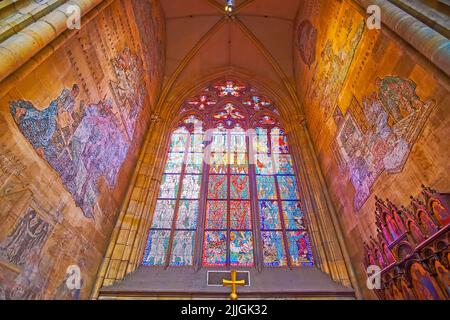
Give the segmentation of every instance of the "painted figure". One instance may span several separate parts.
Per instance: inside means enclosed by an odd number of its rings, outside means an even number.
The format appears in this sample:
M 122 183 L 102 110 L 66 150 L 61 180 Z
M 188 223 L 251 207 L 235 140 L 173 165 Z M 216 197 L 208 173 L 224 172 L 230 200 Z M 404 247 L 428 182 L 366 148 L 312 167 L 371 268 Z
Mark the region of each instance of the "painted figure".
M 19 222 L 7 238 L 0 243 L 0 257 L 5 259 L 5 260 L 18 266 L 24 266 L 28 255 L 35 249 L 41 249 L 48 235 L 50 229 L 50 225 L 41 219 L 34 210 L 30 210 Z

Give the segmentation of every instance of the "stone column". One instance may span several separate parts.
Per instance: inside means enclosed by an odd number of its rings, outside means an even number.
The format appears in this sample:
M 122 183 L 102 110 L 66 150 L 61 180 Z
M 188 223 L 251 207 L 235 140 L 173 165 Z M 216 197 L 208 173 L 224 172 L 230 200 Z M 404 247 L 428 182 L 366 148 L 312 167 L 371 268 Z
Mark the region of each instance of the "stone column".
M 101 266 L 96 284 L 92 294 L 92 299 L 97 299 L 102 286 L 110 286 L 119 280 L 123 280 L 126 275 L 134 271 L 141 263 L 152 218 L 151 214 L 156 201 L 164 164 L 165 156 L 168 145 L 169 129 L 166 122 L 153 115 L 146 140 L 141 153 L 121 211 L 118 220 L 111 236 L 110 243 Z

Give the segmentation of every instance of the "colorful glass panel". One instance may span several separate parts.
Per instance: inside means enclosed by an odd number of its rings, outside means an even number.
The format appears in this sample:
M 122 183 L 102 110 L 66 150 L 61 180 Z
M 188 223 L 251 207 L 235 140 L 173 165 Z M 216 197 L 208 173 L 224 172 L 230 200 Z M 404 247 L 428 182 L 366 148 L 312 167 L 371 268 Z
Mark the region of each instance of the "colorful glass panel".
M 280 221 L 278 202 L 276 201 L 260 201 L 260 216 L 261 226 L 262 230 L 281 230 L 282 227 Z
M 172 227 L 172 223 L 175 210 L 175 206 L 176 202 L 175 200 L 158 200 L 156 206 L 153 217 L 152 228 L 159 229 L 169 229 Z
M 227 180 L 227 176 L 221 175 L 211 175 L 209 178 L 209 188 L 208 195 L 209 199 L 227 199 L 228 193 Z
M 170 150 L 172 152 L 183 152 L 185 151 L 188 140 L 189 134 L 173 134 L 172 137 L 171 141 Z
M 258 131 L 257 129 L 257 134 L 254 138 L 254 147 L 257 153 L 268 153 L 269 149 L 269 147 L 267 135 L 267 130 L 263 129 L 259 129 Z
M 189 153 L 188 156 L 186 166 L 186 173 L 195 174 L 200 174 L 202 173 L 203 165 L 203 154 L 201 153 Z
M 201 183 L 201 176 L 199 175 L 185 175 L 183 181 L 183 186 L 182 190 L 181 199 L 197 199 L 199 198 Z
M 198 214 L 199 208 L 199 201 L 193 200 L 182 200 L 180 201 L 176 227 L 178 229 L 192 229 L 190 230 L 196 229 L 197 225 Z
M 221 230 L 227 229 L 227 201 L 208 201 L 207 210 L 206 229 Z
M 295 200 L 299 199 L 299 195 L 297 189 L 297 185 L 295 176 L 277 176 L 280 194 L 280 196 L 282 200 Z
M 217 152 L 222 153 L 227 151 L 227 135 L 222 133 L 214 133 L 212 137 L 211 147 L 211 151 L 213 152 Z
M 240 133 L 236 132 L 232 132 L 230 136 L 231 141 L 230 144 L 230 151 L 233 152 L 243 153 L 246 152 L 247 148 L 246 141 L 246 136 L 244 132 Z
M 282 232 L 261 232 L 261 236 L 263 244 L 263 257 L 264 265 L 268 267 L 280 267 L 287 266 L 287 260 L 285 252 L 285 248 L 283 240 Z
M 246 232 L 244 231 L 230 231 L 230 264 L 233 266 L 247 267 L 251 267 L 254 265 L 253 248 L 253 235 L 251 231 Z
M 231 174 L 248 174 L 248 167 L 247 154 L 245 153 L 234 153 L 230 154 L 230 164 Z
M 227 259 L 227 233 L 224 231 L 206 231 L 204 241 L 203 266 L 210 266 L 212 267 L 217 266 L 225 266 Z
M 261 200 L 274 200 L 278 197 L 276 195 L 275 182 L 275 178 L 272 176 L 258 176 L 256 177 L 257 181 L 257 185 L 258 197 Z
M 231 201 L 230 206 L 231 218 L 230 216 L 231 229 L 236 230 L 249 230 L 252 228 L 251 219 L 251 206 L 249 201 Z
M 228 154 L 226 153 L 211 153 L 210 161 L 210 173 L 217 174 L 226 174 L 228 171 L 228 162 L 229 164 L 228 158 Z
M 167 164 L 165 169 L 165 173 L 181 173 L 184 157 L 184 153 L 169 153 Z
M 293 163 L 292 159 L 290 155 L 276 154 L 274 154 L 274 160 L 276 168 L 276 173 L 279 174 L 293 175 L 294 173 Z
M 203 152 L 204 146 L 204 136 L 200 134 L 192 134 L 191 136 L 190 134 L 190 139 L 189 152 Z
M 165 262 L 166 254 L 168 247 L 169 243 L 170 231 L 160 230 L 151 230 L 149 236 L 146 249 L 145 251 L 143 264 L 147 266 L 164 266 Z
M 287 235 L 289 243 L 289 248 L 292 264 L 294 266 L 312 266 L 313 262 L 311 250 L 308 236 L 306 231 L 296 231 L 292 232 L 287 232 Z
M 241 176 L 231 176 L 231 199 L 246 199 L 244 200 L 250 199 L 249 186 L 249 177 L 240 175 Z
M 256 164 L 255 162 L 256 173 L 262 175 L 273 175 L 274 173 L 272 158 L 270 155 L 264 154 L 257 154 L 256 157 Z
M 286 229 L 295 230 L 303 230 L 306 228 L 305 224 L 303 211 L 302 211 L 300 202 L 296 201 L 283 201 L 282 204 L 283 209 L 283 213 Z
M 165 174 L 163 176 L 160 188 L 159 198 L 166 199 L 176 199 L 178 191 L 180 178 L 180 175 L 171 175 Z
M 195 232 L 191 231 L 175 231 L 173 241 L 171 262 L 170 263 L 171 266 L 193 266 L 193 256 L 195 240 Z
M 273 153 L 289 153 L 289 150 L 286 137 L 283 131 L 279 129 L 276 128 L 271 131 L 272 154 Z

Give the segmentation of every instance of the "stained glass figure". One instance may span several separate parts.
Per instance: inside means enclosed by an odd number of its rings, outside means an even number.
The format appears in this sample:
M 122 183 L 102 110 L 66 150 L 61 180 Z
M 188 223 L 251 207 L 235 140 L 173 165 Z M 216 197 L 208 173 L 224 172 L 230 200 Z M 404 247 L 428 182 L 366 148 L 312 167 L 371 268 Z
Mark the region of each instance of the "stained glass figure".
M 287 266 L 287 260 L 285 251 L 285 247 L 283 241 L 283 237 L 282 232 L 261 232 L 261 235 L 263 243 L 263 255 L 264 265 L 270 267 L 282 267 Z
M 283 215 L 285 222 L 286 229 L 295 230 L 305 230 L 306 228 L 303 212 L 302 211 L 300 202 L 296 201 L 283 201 L 282 203 L 283 211 Z
M 203 169 L 204 156 L 203 153 L 189 153 L 187 158 L 186 165 L 186 173 L 193 174 L 201 174 Z
M 227 183 L 228 179 L 226 175 L 211 175 L 209 178 L 209 189 L 208 195 L 209 199 L 227 199 L 228 195 Z
M 292 159 L 290 155 L 282 154 L 274 154 L 274 156 L 273 156 L 277 174 L 288 175 L 293 175 L 294 171 Z
M 249 178 L 250 177 L 241 175 L 237 176 L 233 175 L 232 177 L 231 175 L 231 199 L 250 199 L 249 186 Z
M 297 187 L 296 180 L 295 176 L 278 176 L 277 178 L 280 191 L 280 196 L 282 200 L 294 200 L 299 199 L 299 196 L 297 191 Z
M 199 175 L 185 175 L 183 181 L 183 185 L 182 190 L 181 199 L 198 199 L 199 197 L 200 190 L 201 184 L 201 176 Z
M 248 170 L 249 168 L 248 164 L 247 155 L 246 153 L 234 153 L 230 154 L 230 164 L 231 174 L 248 174 Z
M 272 175 L 275 173 L 274 171 L 272 159 L 273 158 L 269 155 L 265 154 L 257 154 L 256 157 L 256 161 L 255 165 L 256 173 L 260 175 Z
M 218 268 L 236 267 L 251 268 L 261 264 L 265 267 L 299 267 L 312 266 L 314 262 L 294 166 L 294 160 L 290 155 L 286 135 L 278 121 L 279 115 L 273 103 L 253 88 L 233 80 L 225 80 L 209 86 L 183 104 L 181 111 L 187 116 L 179 122 L 179 128 L 172 133 L 167 158 L 153 215 L 143 262 L 144 266 L 163 267 L 193 267 L 197 260 L 203 267 Z M 262 259 L 255 255 L 256 248 L 262 251 Z
M 292 232 L 288 232 L 289 249 L 292 263 L 293 266 L 312 266 L 313 262 L 308 236 L 306 231 L 294 231 Z
M 172 255 L 170 265 L 173 266 L 193 266 L 193 255 L 195 239 L 195 232 L 191 231 L 175 231 L 174 238 L 173 237 Z
M 275 153 L 289 153 L 289 150 L 286 137 L 281 129 L 276 128 L 271 131 L 271 136 L 272 152 Z
M 262 230 L 281 230 L 282 228 L 280 220 L 279 210 L 277 201 L 260 201 L 260 212 L 261 226 Z
M 207 213 L 206 228 L 212 230 L 227 230 L 227 201 L 208 201 L 207 209 Z
M 170 231 L 160 230 L 150 230 L 149 238 L 145 253 L 145 256 L 143 264 L 149 266 L 164 266 L 165 262 L 166 252 L 168 248 L 169 243 Z
M 200 153 L 204 151 L 204 136 L 201 134 L 191 134 L 190 137 L 189 152 L 196 152 Z
M 245 232 L 232 231 L 230 234 L 230 263 L 232 266 L 247 267 L 251 267 L 254 265 L 253 250 L 253 236 L 251 231 Z
M 220 267 L 226 265 L 227 257 L 227 233 L 222 231 L 206 231 L 205 234 L 203 261 L 203 266 Z
M 181 173 L 184 157 L 184 153 L 169 153 L 167 164 L 165 169 L 165 173 L 175 173 L 179 174 Z
M 176 134 L 172 135 L 170 150 L 172 152 L 184 152 L 185 148 L 188 141 L 189 134 L 187 133 L 185 134 Z
M 173 218 L 175 210 L 176 200 L 158 200 L 156 206 L 153 217 L 152 228 L 159 229 L 170 229 L 172 225 Z
M 229 154 L 224 152 L 222 153 L 212 153 L 210 157 L 210 173 L 219 174 L 226 174 L 228 169 L 229 160 Z
M 179 206 L 176 228 L 178 229 L 195 230 L 197 227 L 197 223 L 199 207 L 199 200 L 181 200 Z
M 249 201 L 230 201 L 230 208 L 231 216 L 230 221 L 232 230 L 252 230 L 251 217 L 251 206 Z
M 275 183 L 275 178 L 272 176 L 257 176 L 257 184 L 258 198 L 262 200 L 273 200 L 277 198 L 276 194 Z
M 164 174 L 163 177 L 160 189 L 159 198 L 166 199 L 176 199 L 178 191 L 180 178 L 180 175 L 170 175 Z

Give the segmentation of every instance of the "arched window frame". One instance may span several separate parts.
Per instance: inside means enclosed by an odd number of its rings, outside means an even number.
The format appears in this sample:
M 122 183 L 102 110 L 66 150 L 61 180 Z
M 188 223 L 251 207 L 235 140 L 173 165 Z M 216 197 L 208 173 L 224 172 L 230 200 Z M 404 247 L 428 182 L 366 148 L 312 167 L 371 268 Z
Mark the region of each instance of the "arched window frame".
M 255 169 L 255 153 L 250 151 L 255 149 L 253 143 L 256 136 L 256 129 L 261 128 L 267 130 L 267 153 L 273 158 L 271 131 L 278 128 L 283 134 L 284 139 L 287 139 L 280 121 L 278 112 L 270 100 L 261 95 L 253 88 L 234 80 L 229 80 L 242 90 L 238 96 L 228 95 L 221 97 L 217 92 L 218 84 L 210 86 L 203 91 L 197 98 L 197 104 L 191 103 L 195 98 L 185 102 L 178 118 L 177 124 L 171 132 L 171 136 L 182 127 L 189 133 L 188 141 L 195 133 L 196 127 L 193 122 L 186 120 L 193 119 L 202 123 L 202 132 L 204 136 L 205 160 L 202 166 L 199 203 L 199 208 L 195 230 L 185 230 L 195 232 L 192 265 L 183 266 L 189 268 L 216 267 L 204 264 L 205 234 L 208 229 L 206 225 L 209 177 L 211 176 L 208 146 L 212 143 L 212 132 L 221 126 L 225 129 L 228 137 L 237 126 L 245 131 L 246 154 L 248 166 L 247 171 L 249 182 L 249 199 L 251 210 L 250 215 L 251 227 L 249 231 L 253 233 L 253 263 L 249 265 L 233 265 L 230 258 L 230 233 L 234 231 L 230 226 L 230 182 L 228 182 L 227 213 L 227 254 L 226 263 L 217 267 L 250 268 L 256 267 L 259 271 L 264 267 L 272 267 L 264 263 L 262 232 L 281 232 L 286 260 L 286 264 L 273 267 L 290 268 L 315 264 L 311 246 L 311 239 L 307 239 L 308 253 L 310 257 L 310 263 L 295 265 L 292 260 L 289 241 L 287 236 L 289 232 L 301 231 L 287 228 L 283 212 L 282 203 L 291 201 L 281 199 L 277 178 L 283 174 L 273 173 L 275 183 L 276 199 L 273 201 L 277 203 L 280 225 L 280 230 L 263 230 L 260 219 L 260 208 L 256 180 L 258 175 Z M 163 264 L 155 267 L 177 267 L 171 261 L 171 256 L 175 233 L 181 231 L 177 226 L 177 214 L 179 206 L 181 190 L 179 190 L 177 196 L 175 210 L 170 231 L 168 247 Z M 300 210 L 303 215 L 304 211 L 298 183 L 299 179 L 294 157 L 291 152 L 284 153 L 291 158 L 293 173 L 289 175 L 294 177 L 298 199 L 291 200 L 300 204 Z M 213 116 L 222 112 L 227 104 L 232 104 L 243 117 L 234 119 L 230 113 L 225 117 L 218 119 Z M 186 174 L 186 158 L 190 147 L 188 143 L 184 151 L 184 159 L 180 175 L 180 182 L 178 188 L 180 189 Z M 257 96 L 262 104 L 258 108 L 251 103 L 257 101 L 252 98 Z M 228 163 L 228 181 L 233 176 Z M 310 238 L 306 222 L 303 231 Z M 144 256 L 148 256 L 149 242 Z M 199 99 L 207 95 L 210 100 Z M 199 108 L 199 103 L 205 104 L 203 108 Z M 247 201 L 245 198 L 236 201 Z M 165 154 L 169 155 L 170 150 Z

